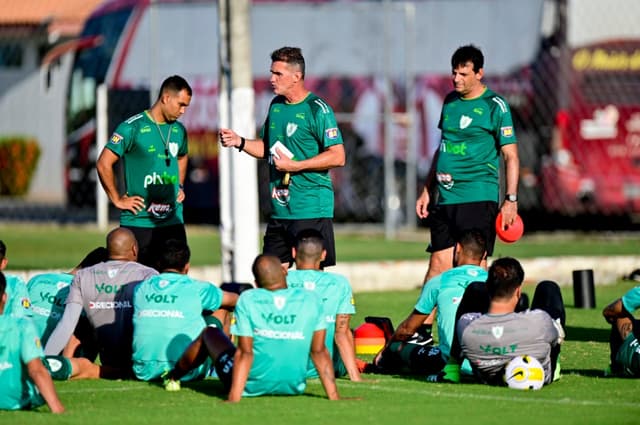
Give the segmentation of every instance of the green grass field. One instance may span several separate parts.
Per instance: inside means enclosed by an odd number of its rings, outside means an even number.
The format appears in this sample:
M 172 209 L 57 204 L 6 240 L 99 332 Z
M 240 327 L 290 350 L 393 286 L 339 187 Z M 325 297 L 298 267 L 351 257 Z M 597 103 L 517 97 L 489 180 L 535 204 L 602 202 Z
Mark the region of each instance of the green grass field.
M 294 424 L 421 424 L 430 423 L 463 424 L 605 424 L 637 424 L 640 413 L 640 394 L 637 380 L 603 377 L 602 371 L 608 364 L 608 328 L 600 314 L 601 309 L 609 302 L 634 285 L 630 282 L 621 282 L 616 285 L 596 287 L 597 309 L 574 309 L 571 292 L 565 288 L 563 294 L 567 308 L 567 338 L 561 352 L 562 379 L 538 391 L 520 391 L 469 383 L 457 384 L 433 384 L 416 377 L 365 375 L 367 382 L 355 383 L 342 379 L 337 382 L 341 395 L 350 399 L 337 402 L 325 400 L 319 380 L 310 381 L 306 394 L 298 397 L 265 397 L 243 400 L 237 405 L 226 404 L 219 380 L 209 380 L 184 384 L 180 393 L 169 393 L 156 384 L 131 381 L 73 381 L 55 383 L 68 412 L 60 417 L 53 417 L 44 406 L 36 412 L 0 412 L 0 424 L 119 424 L 250 424 L 271 425 Z M 361 324 L 365 315 L 387 315 L 397 324 L 410 312 L 418 294 L 418 290 L 383 293 L 361 293 L 356 295 L 358 312 L 353 321 L 354 325 Z M 532 296 L 533 287 L 525 286 L 525 292 Z
M 520 391 L 468 383 L 455 385 L 426 383 L 423 378 L 366 375 L 367 382 L 355 383 L 342 379 L 338 382 L 340 392 L 347 400 L 332 402 L 325 400 L 319 380 L 310 380 L 306 395 L 298 397 L 264 397 L 244 400 L 236 405 L 226 405 L 220 384 L 216 379 L 184 384 L 181 393 L 168 393 L 157 384 L 132 381 L 83 381 L 57 382 L 56 386 L 68 413 L 56 418 L 44 406 L 36 412 L 0 412 L 0 424 L 188 424 L 250 424 L 271 425 L 294 424 L 423 424 L 427 423 L 504 425 L 509 424 L 636 424 L 640 415 L 640 394 L 637 380 L 603 377 L 602 371 L 608 364 L 608 326 L 601 317 L 602 307 L 635 285 L 631 282 L 619 282 L 615 285 L 596 287 L 597 309 L 574 309 L 571 288 L 562 288 L 567 310 L 567 338 L 562 349 L 561 360 L 563 375 L 561 380 L 539 391 Z M 0 225 L 0 236 L 9 246 L 10 269 L 70 268 L 91 248 L 103 243 L 103 234 L 91 228 L 44 226 Z M 637 255 L 638 237 L 609 235 L 532 235 L 512 245 L 497 244 L 496 255 L 511 255 L 522 258 L 543 255 Z M 424 259 L 426 229 L 419 229 L 416 236 L 387 242 L 379 233 L 337 234 L 337 248 L 342 261 L 402 259 Z M 396 326 L 411 310 L 418 296 L 418 290 L 389 292 L 356 293 L 357 313 L 352 322 L 355 328 L 368 314 L 389 316 Z M 195 227 L 187 229 L 195 265 L 219 264 L 219 239 L 215 229 Z M 526 285 L 524 289 L 532 297 L 533 287 Z
M 90 250 L 105 243 L 105 234 L 91 226 L 28 225 L 22 224 L 0 224 L 0 238 L 8 246 L 9 270 L 58 269 L 69 269 L 76 265 Z M 607 255 L 637 255 L 640 244 L 640 234 L 625 234 L 605 233 L 579 234 L 560 234 L 526 235 L 515 244 L 496 243 L 494 257 L 511 256 L 518 258 L 529 258 L 543 256 L 576 255 L 602 256 Z M 421 228 L 410 234 L 405 233 L 393 240 L 385 240 L 381 227 L 369 229 L 365 232 L 336 231 L 336 248 L 339 261 L 427 260 L 425 250 L 428 239 L 428 230 Z M 188 226 L 187 233 L 192 253 L 192 266 L 220 265 L 220 240 L 217 228 L 205 226 Z

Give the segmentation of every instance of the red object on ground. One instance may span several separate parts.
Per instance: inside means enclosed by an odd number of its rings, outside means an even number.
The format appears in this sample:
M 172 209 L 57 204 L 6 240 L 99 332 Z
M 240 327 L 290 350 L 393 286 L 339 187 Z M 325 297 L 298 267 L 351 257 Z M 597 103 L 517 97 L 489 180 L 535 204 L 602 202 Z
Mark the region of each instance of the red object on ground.
M 375 354 L 384 347 L 385 343 L 384 332 L 377 326 L 371 323 L 365 323 L 354 330 L 354 335 L 356 354 Z

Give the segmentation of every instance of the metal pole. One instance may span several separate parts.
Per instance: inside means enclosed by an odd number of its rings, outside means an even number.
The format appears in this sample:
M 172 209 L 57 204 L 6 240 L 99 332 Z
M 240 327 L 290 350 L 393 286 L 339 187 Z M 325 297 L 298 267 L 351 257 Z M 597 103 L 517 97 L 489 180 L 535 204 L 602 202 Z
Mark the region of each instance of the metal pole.
M 412 3 L 405 3 L 405 58 L 406 100 L 407 125 L 408 127 L 407 135 L 406 178 L 405 206 L 406 228 L 412 230 L 416 228 L 416 223 L 415 206 L 417 191 L 417 136 L 416 113 L 415 65 L 414 59 L 416 52 L 415 5 Z
M 395 236 L 399 199 L 396 192 L 395 185 L 395 171 L 394 162 L 395 152 L 393 128 L 393 90 L 391 78 L 390 60 L 391 54 L 391 4 L 389 0 L 384 0 L 384 45 L 383 49 L 384 55 L 384 81 L 385 91 L 384 114 L 384 182 L 385 204 L 385 215 L 384 219 L 385 229 L 385 239 L 391 239 Z
M 108 105 L 107 86 L 103 83 L 96 88 L 96 152 L 101 152 L 106 145 L 108 137 Z M 100 181 L 97 175 L 97 170 L 95 170 L 96 174 L 96 223 L 99 230 L 106 231 L 108 226 L 108 217 L 109 207 L 108 198 L 105 191 L 102 189 Z

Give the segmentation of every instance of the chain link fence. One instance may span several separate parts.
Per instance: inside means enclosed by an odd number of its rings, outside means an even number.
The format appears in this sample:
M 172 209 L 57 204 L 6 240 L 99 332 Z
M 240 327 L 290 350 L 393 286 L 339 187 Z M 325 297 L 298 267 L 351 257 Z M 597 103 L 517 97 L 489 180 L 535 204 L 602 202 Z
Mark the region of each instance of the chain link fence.
M 347 150 L 347 166 L 332 171 L 336 195 L 336 220 L 346 222 L 383 222 L 393 213 L 393 223 L 417 225 L 413 204 L 429 168 L 432 155 L 439 146 L 438 120 L 443 98 L 451 89 L 449 56 L 460 45 L 474 43 L 485 51 L 485 84 L 506 98 L 512 108 L 521 159 L 520 210 L 532 220 L 554 214 L 569 217 L 585 214 L 634 216 L 640 213 L 640 26 L 640 2 L 633 0 L 530 0 L 525 2 L 469 0 L 409 2 L 288 2 L 286 6 L 273 2 L 254 2 L 252 16 L 256 110 L 256 121 L 260 126 L 272 95 L 268 81 L 268 53 L 283 44 L 300 44 L 307 60 L 307 87 L 327 100 L 336 112 Z M 186 74 L 195 86 L 193 104 L 184 116 L 207 114 L 207 128 L 196 128 L 187 183 L 188 203 L 184 211 L 193 222 L 218 220 L 217 185 L 217 78 Z M 95 209 L 95 149 L 84 143 L 66 145 L 67 208 Z M 148 94 L 130 96 L 119 87 L 111 89 L 115 107 L 110 110 L 109 127 L 144 107 Z M 266 214 L 269 205 L 265 164 L 259 164 L 261 210 Z M 273 35 L 272 22 L 290 22 L 297 37 L 284 40 Z M 0 57 L 18 61 L 12 40 L 0 40 Z M 129 89 L 150 91 L 139 81 L 131 81 Z M 392 145 L 392 161 L 385 161 L 385 150 Z M 392 186 L 385 182 L 385 173 L 393 173 Z M 215 52 L 209 45 L 195 50 Z

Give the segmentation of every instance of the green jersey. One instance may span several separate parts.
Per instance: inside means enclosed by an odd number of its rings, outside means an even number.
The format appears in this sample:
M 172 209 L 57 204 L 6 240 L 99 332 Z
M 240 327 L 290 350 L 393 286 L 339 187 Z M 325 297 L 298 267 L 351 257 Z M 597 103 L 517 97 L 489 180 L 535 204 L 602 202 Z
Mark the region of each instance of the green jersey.
M 65 308 L 65 304 L 69 291 L 70 286 L 74 276 L 68 273 L 44 273 L 32 277 L 27 284 L 27 287 L 31 301 L 31 308 L 33 315 L 33 321 L 43 345 L 45 345 L 49 337 L 62 317 Z
M 326 329 L 326 322 L 324 318 L 322 302 L 316 293 L 297 288 L 288 288 L 272 291 L 259 288 L 242 292 L 235 308 L 234 321 L 231 331 L 236 336 L 252 337 L 254 357 L 243 395 L 248 396 L 256 396 L 268 394 L 277 395 L 295 395 L 303 393 L 306 387 L 307 365 L 314 331 Z
M 445 360 L 449 358 L 451 346 L 455 329 L 455 319 L 458 307 L 467 286 L 473 282 L 485 282 L 487 278 L 487 273 L 483 268 L 473 265 L 463 265 L 448 270 L 430 279 L 423 288 L 414 309 L 423 314 L 429 314 L 437 306 L 437 320 L 439 348 Z
M 486 201 L 499 202 L 499 155 L 502 146 L 516 142 L 510 108 L 504 99 L 487 88 L 481 96 L 470 100 L 463 99 L 455 92 L 448 95 L 444 102 L 439 125 L 442 135 L 436 167 L 440 204 L 453 204 Z
M 41 344 L 31 320 L 26 318 L 11 317 L 7 315 L 0 315 L 0 410 L 17 410 L 35 407 L 45 404 L 36 387 L 29 377 L 28 373 L 27 364 L 38 357 L 43 359 L 44 355 Z
M 303 160 L 316 156 L 331 146 L 343 143 L 332 108 L 312 92 L 301 103 L 287 104 L 283 96 L 278 96 L 272 101 L 267 118 L 261 131 L 261 136 L 269 150 L 279 141 L 292 153 L 294 160 Z M 282 219 L 332 218 L 334 209 L 334 194 L 329 170 L 291 173 L 289 187 L 281 185 L 285 173 L 276 170 L 275 166 L 270 165 L 270 187 L 272 210 L 271 218 Z M 283 191 L 288 191 L 288 196 L 283 196 Z
M 142 282 L 134 289 L 133 302 L 134 311 L 133 324 L 133 370 L 138 379 L 149 380 L 159 378 L 164 371 L 171 370 L 189 345 L 198 337 L 206 325 L 203 315 L 204 311 L 214 311 L 220 308 L 222 302 L 223 294 L 219 288 L 211 283 L 195 280 L 186 275 L 174 273 L 161 273 Z M 195 379 L 201 371 L 193 372 L 183 380 Z
M 123 163 L 126 193 L 130 196 L 138 195 L 144 198 L 145 209 L 135 214 L 130 211 L 121 211 L 120 225 L 149 228 L 183 224 L 182 204 L 176 201 L 180 183 L 179 178 L 178 158 L 188 154 L 187 135 L 186 130 L 180 122 L 157 124 L 146 111 L 129 118 L 118 126 L 105 147 L 120 157 Z
M 5 274 L 6 282 L 6 288 L 5 292 L 7 295 L 7 302 L 4 311 L 4 315 L 9 315 L 13 317 L 32 317 L 31 302 L 25 282 L 18 276 Z
M 341 314 L 346 314 L 351 315 L 355 314 L 355 304 L 351 287 L 348 281 L 344 276 L 333 273 L 315 270 L 290 270 L 287 275 L 287 286 L 291 288 L 301 288 L 315 292 L 321 297 L 323 304 L 323 313 L 327 328 L 326 335 L 325 344 L 332 358 L 334 357 L 334 342 L 336 315 Z M 307 378 L 317 378 L 318 374 L 313 362 L 309 359 Z

